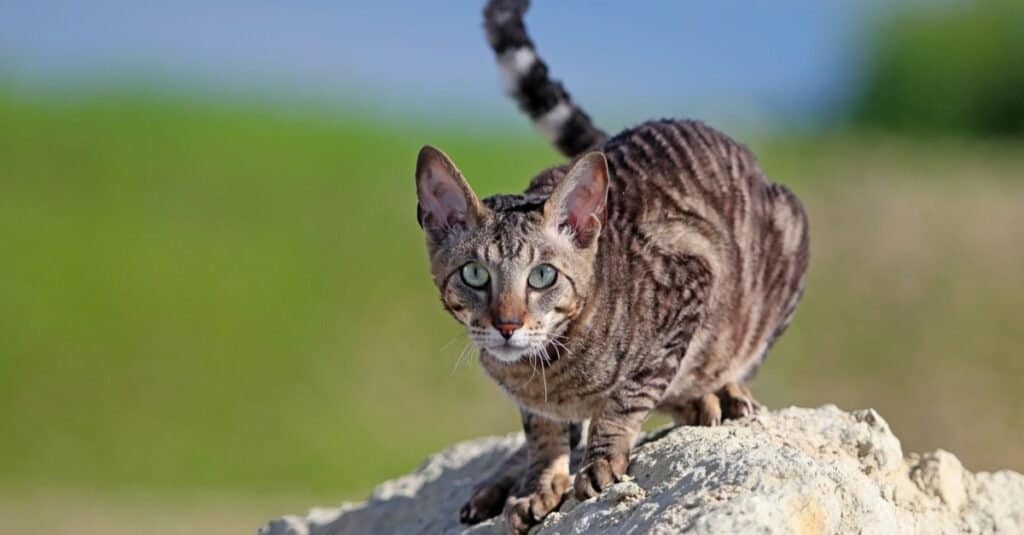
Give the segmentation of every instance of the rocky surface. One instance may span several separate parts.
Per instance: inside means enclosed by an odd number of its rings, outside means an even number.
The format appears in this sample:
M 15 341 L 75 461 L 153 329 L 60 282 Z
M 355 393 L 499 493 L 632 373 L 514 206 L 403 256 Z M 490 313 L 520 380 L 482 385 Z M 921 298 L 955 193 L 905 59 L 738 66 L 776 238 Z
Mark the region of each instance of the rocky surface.
M 629 481 L 618 483 L 596 498 L 581 503 L 570 497 L 531 534 L 667 533 L 724 534 L 752 533 L 767 534 L 892 534 L 901 533 L 952 534 L 1024 534 L 1024 475 L 1008 471 L 971 474 L 954 455 L 944 451 L 904 456 L 899 441 L 873 409 L 847 413 L 829 405 L 818 409 L 791 408 L 762 414 L 713 428 L 683 427 L 658 431 L 645 437 L 634 451 Z M 314 510 L 304 517 L 290 516 L 271 522 L 259 532 L 265 535 L 320 535 L 409 533 L 504 534 L 505 526 L 500 518 L 470 527 L 459 525 L 458 512 L 473 484 L 522 443 L 521 434 L 463 442 L 428 459 L 417 472 L 379 485 L 367 502 L 343 504 L 340 508 Z

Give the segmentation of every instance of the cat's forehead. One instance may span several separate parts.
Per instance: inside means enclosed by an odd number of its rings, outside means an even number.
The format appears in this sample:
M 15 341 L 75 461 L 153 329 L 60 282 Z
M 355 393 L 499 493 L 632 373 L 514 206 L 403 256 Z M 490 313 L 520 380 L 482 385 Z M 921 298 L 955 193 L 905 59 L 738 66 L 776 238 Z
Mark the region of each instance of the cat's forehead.
M 483 200 L 489 211 L 489 216 L 482 221 L 482 225 L 450 242 L 441 257 L 449 259 L 456 264 L 461 264 L 467 258 L 476 259 L 493 268 L 504 270 L 516 270 L 529 267 L 540 261 L 558 256 L 565 247 L 557 235 L 548 231 L 543 214 L 544 198 L 529 197 L 522 195 L 497 195 Z
M 478 253 L 488 261 L 497 263 L 502 261 L 517 260 L 529 261 L 529 257 L 536 257 L 538 248 L 542 247 L 543 237 L 541 232 L 542 218 L 540 212 L 508 212 L 498 211 L 494 213 L 486 231 L 481 234 L 477 243 Z
M 543 217 L 541 212 L 494 212 L 490 230 L 494 240 L 509 239 L 525 236 L 534 233 L 541 228 L 543 221 Z

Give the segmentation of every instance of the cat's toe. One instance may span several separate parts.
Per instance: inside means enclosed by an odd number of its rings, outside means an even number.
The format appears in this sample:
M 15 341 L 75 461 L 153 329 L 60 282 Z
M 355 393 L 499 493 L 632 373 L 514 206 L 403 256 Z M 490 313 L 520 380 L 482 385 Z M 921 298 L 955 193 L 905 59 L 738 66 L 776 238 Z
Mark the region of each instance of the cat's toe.
M 578 500 L 582 501 L 599 495 L 604 489 L 621 480 L 628 467 L 628 460 L 624 458 L 598 458 L 580 468 L 576 476 L 574 486 L 575 494 Z
M 674 401 L 672 403 L 663 405 L 662 409 L 668 411 L 676 425 L 699 426 L 713 427 L 719 425 L 723 418 L 723 408 L 717 394 L 709 394 L 704 396 L 687 400 L 682 402 Z
M 697 400 L 698 410 L 698 425 L 712 427 L 720 425 L 722 420 L 722 408 L 718 396 L 712 394 L 708 394 Z
M 520 497 L 512 497 L 505 503 L 503 515 L 505 519 L 508 532 L 516 535 L 526 533 L 530 528 L 539 523 L 552 511 L 559 507 L 569 486 L 569 478 L 567 474 L 557 474 L 552 478 L 550 483 L 533 493 Z
M 526 497 L 510 498 L 505 505 L 503 515 L 505 520 L 508 533 L 512 535 L 518 535 L 527 533 L 532 526 L 537 524 L 540 520 L 534 517 L 530 507 L 530 500 L 528 496 Z
M 725 419 L 733 419 L 742 418 L 756 413 L 762 406 L 756 400 L 748 388 L 742 385 L 735 383 L 730 383 L 721 389 L 717 394 L 720 404 L 722 417 Z

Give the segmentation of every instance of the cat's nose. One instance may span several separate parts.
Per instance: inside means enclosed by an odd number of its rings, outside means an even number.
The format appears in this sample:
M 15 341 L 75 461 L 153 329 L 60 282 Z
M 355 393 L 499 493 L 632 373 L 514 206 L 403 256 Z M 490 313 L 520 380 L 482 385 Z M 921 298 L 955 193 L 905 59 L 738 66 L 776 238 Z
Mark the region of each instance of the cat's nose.
M 495 321 L 494 326 L 505 340 L 509 340 L 516 330 L 522 327 L 523 323 L 521 319 L 507 319 L 503 318 Z

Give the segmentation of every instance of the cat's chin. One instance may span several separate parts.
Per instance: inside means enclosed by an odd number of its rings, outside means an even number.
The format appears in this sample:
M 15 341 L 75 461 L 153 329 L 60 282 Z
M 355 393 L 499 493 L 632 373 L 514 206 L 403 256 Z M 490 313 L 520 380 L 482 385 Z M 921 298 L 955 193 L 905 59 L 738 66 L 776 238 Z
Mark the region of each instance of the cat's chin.
M 519 361 L 525 356 L 529 348 L 525 347 L 521 348 L 505 345 L 499 346 L 486 348 L 485 351 L 494 358 L 502 362 L 511 363 Z

